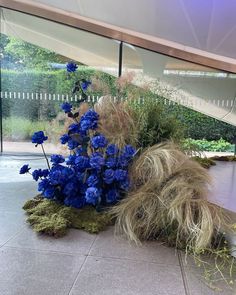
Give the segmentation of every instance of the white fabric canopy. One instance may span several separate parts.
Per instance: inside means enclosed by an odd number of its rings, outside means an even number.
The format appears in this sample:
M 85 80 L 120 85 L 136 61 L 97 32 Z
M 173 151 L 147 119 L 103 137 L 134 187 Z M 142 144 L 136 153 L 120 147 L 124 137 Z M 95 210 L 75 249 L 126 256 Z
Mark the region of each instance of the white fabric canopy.
M 93 0 L 35 0 L 32 2 L 37 2 L 49 5 L 79 14 L 90 18 L 136 31 L 144 33 L 182 44 L 227 57 L 236 58 L 236 20 L 235 16 L 236 8 L 236 0 L 121 0 L 117 1 L 111 0 L 101 0 L 97 1 Z

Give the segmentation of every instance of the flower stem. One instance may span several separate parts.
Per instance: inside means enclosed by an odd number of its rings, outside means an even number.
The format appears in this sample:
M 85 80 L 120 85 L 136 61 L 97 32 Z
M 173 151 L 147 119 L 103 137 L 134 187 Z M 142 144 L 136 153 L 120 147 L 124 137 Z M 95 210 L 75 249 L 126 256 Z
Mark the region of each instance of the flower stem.
M 50 170 L 51 169 L 50 166 L 49 162 L 44 149 L 43 144 L 41 144 L 42 150 L 47 163 L 48 169 Z

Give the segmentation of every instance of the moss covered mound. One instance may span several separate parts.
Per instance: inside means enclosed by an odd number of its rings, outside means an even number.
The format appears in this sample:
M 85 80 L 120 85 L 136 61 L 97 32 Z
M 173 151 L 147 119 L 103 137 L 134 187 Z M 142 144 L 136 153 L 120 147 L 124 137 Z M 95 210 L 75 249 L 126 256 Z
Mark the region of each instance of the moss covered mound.
M 236 161 L 236 156 L 216 156 L 209 158 L 212 159 L 214 161 L 227 161 L 229 162 Z
M 90 233 L 97 233 L 100 231 L 104 230 L 106 226 L 112 224 L 112 220 L 110 214 L 106 212 L 99 213 L 92 207 L 86 207 L 82 209 L 76 209 L 71 207 L 67 207 L 61 204 L 42 198 L 40 195 L 30 200 L 24 204 L 23 208 L 29 216 L 28 215 L 27 221 L 33 228 L 36 232 L 48 234 L 48 235 L 58 237 L 64 236 L 67 232 L 69 228 L 82 229 Z
M 198 162 L 202 167 L 207 169 L 211 167 L 212 166 L 216 165 L 216 164 L 213 158 L 202 158 L 198 156 L 197 156 L 190 158 Z

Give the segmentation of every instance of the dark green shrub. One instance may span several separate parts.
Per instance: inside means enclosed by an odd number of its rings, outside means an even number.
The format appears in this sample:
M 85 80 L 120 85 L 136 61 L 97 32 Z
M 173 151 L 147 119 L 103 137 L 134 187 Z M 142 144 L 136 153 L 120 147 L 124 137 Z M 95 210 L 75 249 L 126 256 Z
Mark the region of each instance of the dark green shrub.
M 169 114 L 165 112 L 165 109 L 160 101 L 152 99 L 145 99 L 144 104 L 131 104 L 134 109 L 135 116 L 139 126 L 139 133 L 138 138 L 139 146 L 143 148 L 168 140 L 172 140 L 176 142 L 180 142 L 183 137 L 184 132 L 181 124 L 174 116 Z

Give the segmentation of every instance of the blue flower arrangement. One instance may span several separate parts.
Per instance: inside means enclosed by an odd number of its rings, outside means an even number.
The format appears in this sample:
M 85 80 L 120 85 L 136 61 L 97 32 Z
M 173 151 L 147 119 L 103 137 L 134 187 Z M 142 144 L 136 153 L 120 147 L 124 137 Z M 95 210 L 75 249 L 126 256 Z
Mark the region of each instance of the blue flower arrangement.
M 35 132 L 32 137 L 32 141 L 36 146 L 41 145 L 43 153 L 47 161 L 48 169 L 36 169 L 31 174 L 29 165 L 23 165 L 20 170 L 20 174 L 30 173 L 35 181 L 38 181 L 38 190 L 44 198 L 60 202 L 67 206 L 81 208 L 87 205 L 93 205 L 99 211 L 105 206 L 114 204 L 121 199 L 130 188 L 130 183 L 128 171 L 129 166 L 132 160 L 135 155 L 136 151 L 131 145 L 127 145 L 120 150 L 116 144 L 110 144 L 104 135 L 98 132 L 99 116 L 92 108 L 81 116 L 78 112 L 74 112 L 71 103 L 65 102 L 61 105 L 61 109 L 74 121 L 68 128 L 68 132 L 60 137 L 60 141 L 62 145 L 67 145 L 70 152 L 67 158 L 59 154 L 51 155 L 50 162 L 44 150 L 43 143 L 48 139 L 42 131 Z M 72 65 L 68 67 L 70 72 L 76 70 L 75 66 Z M 82 80 L 83 89 L 87 88 L 90 84 L 88 80 L 86 86 Z

